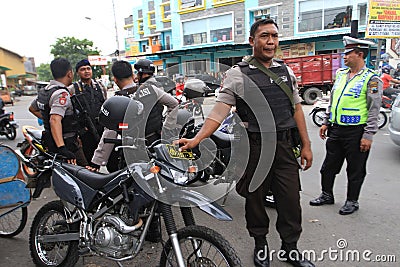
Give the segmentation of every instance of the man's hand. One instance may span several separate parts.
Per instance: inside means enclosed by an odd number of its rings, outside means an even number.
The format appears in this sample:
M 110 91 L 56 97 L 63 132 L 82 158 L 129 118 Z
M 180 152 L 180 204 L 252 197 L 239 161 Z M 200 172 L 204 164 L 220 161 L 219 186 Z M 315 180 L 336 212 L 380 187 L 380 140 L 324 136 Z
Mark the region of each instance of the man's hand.
M 98 165 L 94 163 L 91 162 L 89 165 L 85 166 L 86 168 L 87 169 L 93 172 L 98 172 L 100 168 L 100 165 Z
M 327 132 L 328 126 L 326 125 L 322 125 L 319 130 L 319 135 L 322 140 L 325 140 L 327 136 Z
M 367 140 L 369 139 L 362 138 L 360 142 L 360 151 L 362 152 L 366 152 L 370 150 L 372 142 L 372 140 Z
M 173 142 L 174 145 L 182 145 L 179 149 L 179 151 L 181 151 L 189 149 L 196 147 L 199 143 L 199 141 L 195 139 L 197 138 L 190 139 L 182 138 Z
M 64 146 L 58 147 L 58 154 L 59 154 L 66 158 L 67 162 L 76 165 L 76 158 L 74 154 L 65 147 L 65 144 Z
M 301 154 L 300 163 L 303 170 L 307 170 L 308 169 L 312 166 L 313 156 L 310 146 L 306 146 L 301 149 Z

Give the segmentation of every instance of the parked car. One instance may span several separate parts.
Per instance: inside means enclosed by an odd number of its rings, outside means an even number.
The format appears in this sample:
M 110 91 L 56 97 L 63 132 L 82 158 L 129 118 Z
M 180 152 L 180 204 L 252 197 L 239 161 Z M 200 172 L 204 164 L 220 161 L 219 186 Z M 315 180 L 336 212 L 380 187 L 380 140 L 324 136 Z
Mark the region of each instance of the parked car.
M 390 119 L 388 130 L 389 130 L 391 140 L 395 143 L 395 144 L 400 146 L 400 94 L 398 94 L 392 105 L 392 109 Z
M 25 85 L 23 88 L 23 95 L 27 95 L 25 96 L 32 95 L 36 95 L 37 93 L 37 88 L 33 85 Z
M 7 87 L 0 87 L 0 96 L 3 101 L 4 104 L 9 104 L 13 105 L 14 103 L 14 99 L 9 90 Z

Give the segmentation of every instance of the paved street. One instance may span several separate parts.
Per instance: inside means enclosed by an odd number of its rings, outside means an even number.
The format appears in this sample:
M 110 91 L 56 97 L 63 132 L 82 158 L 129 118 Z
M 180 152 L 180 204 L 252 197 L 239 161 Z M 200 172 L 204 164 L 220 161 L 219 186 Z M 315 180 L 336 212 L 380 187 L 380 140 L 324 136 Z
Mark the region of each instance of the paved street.
M 400 182 L 399 178 L 400 168 L 400 148 L 392 143 L 387 132 L 387 125 L 375 135 L 372 151 L 368 163 L 368 174 L 361 193 L 360 202 L 360 210 L 350 216 L 342 216 L 338 214 L 338 210 L 344 203 L 346 191 L 346 180 L 345 169 L 338 175 L 334 190 L 336 201 L 334 205 L 319 207 L 312 207 L 308 205 L 309 200 L 319 195 L 320 191 L 320 183 L 319 170 L 325 154 L 324 141 L 320 140 L 317 134 L 318 129 L 312 122 L 308 114 L 312 107 L 304 106 L 305 114 L 314 155 L 313 167 L 309 170 L 301 173 L 302 190 L 301 195 L 303 211 L 303 233 L 299 243 L 300 250 L 309 250 L 317 255 L 314 260 L 316 266 L 330 267 L 343 266 L 359 267 L 370 266 L 399 266 L 400 258 L 400 230 L 399 226 L 400 216 L 399 202 Z M 238 253 L 245 267 L 254 266 L 252 261 L 253 241 L 248 235 L 245 229 L 244 212 L 244 200 L 233 191 L 229 194 L 225 208 L 235 219 L 231 222 L 220 222 L 196 209 L 195 217 L 200 225 L 206 225 L 222 234 L 234 247 Z M 13 239 L 2 239 L 0 245 L 0 267 L 17 266 L 34 267 L 29 254 L 28 241 L 28 235 L 32 220 L 38 209 L 46 202 L 56 198 L 52 190 L 47 190 L 39 199 L 33 200 L 28 209 L 29 215 L 28 223 L 23 232 Z M 26 124 L 37 125 L 36 120 L 28 113 L 27 108 L 32 98 L 24 96 L 12 107 L 7 105 L 6 110 L 15 112 L 15 116 L 20 126 L 16 140 L 12 142 L 1 136 L 0 141 L 15 148 L 17 142 L 22 139 L 21 127 Z M 157 266 L 160 248 L 147 244 L 139 259 L 131 261 L 127 266 Z M 280 250 L 280 240 L 274 226 L 276 219 L 276 211 L 268 208 L 268 212 L 271 218 L 269 241 L 270 250 Z M 94 267 L 118 266 L 117 264 L 97 257 L 80 259 L 77 266 Z M 271 266 L 276 267 L 291 266 L 278 261 L 275 253 Z M 367 262 L 366 258 L 375 259 L 379 258 L 393 261 L 392 256 L 396 257 L 397 262 L 379 262 L 375 261 Z M 357 254 L 361 257 L 358 261 L 353 259 Z M 213 102 L 209 100 L 204 103 Z

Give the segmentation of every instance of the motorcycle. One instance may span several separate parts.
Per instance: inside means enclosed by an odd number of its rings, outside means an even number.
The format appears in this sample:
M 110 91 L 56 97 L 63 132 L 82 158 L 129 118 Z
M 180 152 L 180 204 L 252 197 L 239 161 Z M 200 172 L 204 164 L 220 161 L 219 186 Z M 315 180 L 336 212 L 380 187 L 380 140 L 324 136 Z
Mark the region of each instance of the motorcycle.
M 27 207 L 31 200 L 30 190 L 25 187 L 27 185 L 23 179 L 23 176 L 19 175 L 19 170 L 20 162 L 18 157 L 14 151 L 9 147 L 4 145 L 0 145 L 0 156 L 2 160 L 0 162 L 0 237 L 7 238 L 15 236 L 22 232 L 27 222 L 28 215 L 28 211 Z
M 312 110 L 309 114 L 312 118 L 312 120 L 316 126 L 321 127 L 324 120 L 326 116 L 326 111 L 328 107 L 329 103 L 329 99 L 325 98 L 323 98 L 316 101 Z M 378 128 L 380 129 L 384 127 L 387 123 L 388 121 L 388 117 L 387 113 L 389 113 L 391 109 L 387 109 L 385 104 L 387 96 L 382 96 L 382 105 L 379 112 L 378 117 Z
M 16 129 L 18 128 L 18 124 L 17 123 L 14 119 L 14 113 L 12 112 L 5 112 L 3 108 L 1 108 L 0 111 L 0 135 L 4 135 L 10 140 L 14 140 L 16 137 L 17 133 Z
M 42 130 L 38 129 L 34 126 L 25 125 L 21 128 L 25 139 L 21 142 L 17 144 L 18 149 L 15 151 L 19 156 L 22 160 L 22 169 L 24 173 L 28 178 L 28 187 L 37 180 L 33 178 L 36 178 L 41 172 L 45 171 L 44 161 L 49 158 L 47 157 L 46 152 L 41 140 L 42 136 Z
M 232 220 L 231 216 L 222 208 L 202 194 L 192 189 L 188 186 L 196 181 L 197 167 L 194 163 L 195 154 L 191 151 L 180 152 L 176 146 L 162 143 L 158 141 L 147 147 L 141 139 L 127 145 L 132 139 L 125 139 L 123 149 L 146 151 L 149 157 L 148 161 L 128 163 L 126 168 L 109 174 L 94 173 L 82 167 L 61 162 L 53 157 L 45 161 L 45 171 L 41 173 L 41 178 L 51 179 L 54 190 L 60 200 L 50 202 L 41 208 L 34 218 L 30 232 L 29 245 L 33 262 L 39 266 L 74 266 L 80 256 L 96 255 L 110 259 L 122 266 L 121 262 L 135 258 L 141 251 L 153 217 L 163 217 L 168 237 L 166 242 L 161 241 L 163 246 L 159 266 L 243 266 L 232 246 L 217 232 L 204 226 L 196 225 L 191 206 L 196 206 L 213 217 L 225 221 Z M 178 230 L 171 206 L 177 203 L 183 218 L 185 227 Z

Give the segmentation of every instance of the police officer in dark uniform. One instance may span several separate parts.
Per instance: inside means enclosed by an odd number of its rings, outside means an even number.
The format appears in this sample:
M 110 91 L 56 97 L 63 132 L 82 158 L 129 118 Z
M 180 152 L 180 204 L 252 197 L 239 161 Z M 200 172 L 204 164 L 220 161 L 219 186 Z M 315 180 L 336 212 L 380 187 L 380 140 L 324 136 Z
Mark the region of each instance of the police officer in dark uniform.
M 79 112 L 80 116 L 78 118 L 81 125 L 80 138 L 82 142 L 82 147 L 86 157 L 89 161 L 93 156 L 95 148 L 96 149 L 104 129 L 98 122 L 98 116 L 101 106 L 107 97 L 107 91 L 104 85 L 92 78 L 93 74 L 92 68 L 89 61 L 86 58 L 77 63 L 75 69 L 80 79 L 69 87 L 71 93 L 74 106 Z
M 160 84 L 152 77 L 155 70 L 153 63 L 149 60 L 145 59 L 141 59 L 134 66 L 138 71 L 139 85 L 135 84 L 133 74 L 132 68 L 129 62 L 121 60 L 114 62 L 111 70 L 113 74 L 115 83 L 122 89 L 114 94 L 129 97 L 133 99 L 138 100 L 143 103 L 144 109 L 144 115 L 146 120 L 145 129 L 142 129 L 145 135 L 147 145 L 161 138 L 161 128 L 164 131 L 173 131 L 176 127 L 176 115 L 178 103 L 176 99 L 164 92 Z M 100 166 L 106 165 L 109 172 L 115 171 L 118 164 L 107 164 L 114 158 L 109 155 L 112 153 L 113 144 L 108 144 L 103 142 L 104 138 L 115 139 L 118 134 L 114 131 L 106 129 L 97 148 L 91 161 L 92 170 L 98 170 Z M 164 122 L 162 121 L 164 105 L 167 107 L 167 115 Z
M 76 163 L 82 166 L 86 166 L 87 162 L 79 145 L 78 138 L 78 130 L 79 126 L 76 120 L 71 101 L 69 92 L 67 88 L 72 82 L 73 76 L 72 66 L 68 60 L 64 58 L 57 58 L 52 61 L 50 65 L 51 70 L 54 80 L 51 80 L 48 86 L 40 90 L 37 97 L 35 110 L 40 110 L 42 116 L 44 127 L 44 132 L 42 137 L 45 147 L 51 152 L 58 153 L 65 157 L 71 163 Z
M 263 19 L 255 22 L 251 27 L 249 41 L 253 49 L 253 55 L 241 63 L 227 71 L 217 102 L 198 134 L 192 139 L 179 139 L 179 143 L 183 144 L 182 149 L 192 148 L 198 145 L 201 140 L 210 136 L 220 125 L 232 106 L 236 105 L 236 110 L 246 129 L 250 148 L 249 157 L 242 165 L 247 166 L 237 184 L 236 189 L 239 194 L 246 198 L 245 209 L 246 226 L 250 235 L 255 240 L 254 259 L 255 266 L 266 267 L 270 266 L 268 244 L 266 238 L 269 228 L 269 219 L 264 206 L 264 199 L 269 190 L 272 189 L 278 215 L 276 226 L 282 241 L 280 258 L 294 266 L 315 266 L 298 252 L 297 243 L 302 231 L 301 220 L 299 166 L 293 151 L 293 138 L 297 128 L 302 144 L 300 162 L 304 170 L 310 168 L 312 163 L 311 143 L 308 137 L 305 121 L 297 88 L 297 82 L 292 70 L 281 62 L 273 59 L 279 44 L 277 23 L 270 19 Z M 286 93 L 280 85 L 283 81 L 291 92 Z M 276 75 L 267 74 L 268 70 Z M 273 76 L 279 77 L 275 82 Z

